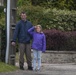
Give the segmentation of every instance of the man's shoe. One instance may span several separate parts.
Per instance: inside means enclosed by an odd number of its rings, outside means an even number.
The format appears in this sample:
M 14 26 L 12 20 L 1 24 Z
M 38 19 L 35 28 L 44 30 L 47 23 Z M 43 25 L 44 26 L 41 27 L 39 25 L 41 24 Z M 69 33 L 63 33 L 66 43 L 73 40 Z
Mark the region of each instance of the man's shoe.
M 20 67 L 20 70 L 24 70 L 24 67 Z
M 28 70 L 32 70 L 34 69 L 30 66 L 28 66 Z

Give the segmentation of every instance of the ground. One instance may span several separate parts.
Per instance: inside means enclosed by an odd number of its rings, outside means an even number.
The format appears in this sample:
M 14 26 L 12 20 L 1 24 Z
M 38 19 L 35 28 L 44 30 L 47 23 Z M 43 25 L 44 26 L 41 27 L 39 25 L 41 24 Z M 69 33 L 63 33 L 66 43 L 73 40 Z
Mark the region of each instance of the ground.
M 44 64 L 46 63 L 42 64 L 42 66 L 41 71 L 36 72 L 32 71 L 28 71 L 26 68 L 26 62 L 25 64 L 25 70 L 24 71 L 20 70 L 14 71 L 15 72 L 4 73 L 0 73 L 0 75 L 76 75 L 76 65 L 74 64 Z M 18 63 L 15 65 L 18 66 Z

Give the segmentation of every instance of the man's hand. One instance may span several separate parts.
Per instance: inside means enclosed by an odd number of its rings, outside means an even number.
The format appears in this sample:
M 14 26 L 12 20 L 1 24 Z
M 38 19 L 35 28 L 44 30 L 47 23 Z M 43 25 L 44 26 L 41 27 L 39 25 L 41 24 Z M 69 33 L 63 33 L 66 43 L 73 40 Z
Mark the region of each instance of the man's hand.
M 14 46 L 17 44 L 14 42 L 10 43 Z

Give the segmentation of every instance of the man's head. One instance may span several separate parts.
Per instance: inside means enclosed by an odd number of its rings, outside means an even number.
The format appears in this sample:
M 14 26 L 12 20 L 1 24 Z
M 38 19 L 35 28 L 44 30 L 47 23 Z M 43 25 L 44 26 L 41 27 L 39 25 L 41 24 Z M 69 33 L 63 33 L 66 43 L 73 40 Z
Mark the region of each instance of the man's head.
M 27 17 L 27 16 L 25 12 L 21 12 L 20 17 L 21 15 L 21 19 L 25 21 Z

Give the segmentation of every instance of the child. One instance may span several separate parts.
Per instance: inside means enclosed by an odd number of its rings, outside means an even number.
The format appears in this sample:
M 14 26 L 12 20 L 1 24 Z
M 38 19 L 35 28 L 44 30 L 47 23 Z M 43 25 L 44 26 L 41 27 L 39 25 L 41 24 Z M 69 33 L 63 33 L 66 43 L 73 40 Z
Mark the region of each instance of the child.
M 36 62 L 38 62 L 38 65 L 37 70 L 40 70 L 41 66 L 41 53 L 44 52 L 45 52 L 46 48 L 46 41 L 44 33 L 43 34 L 41 25 L 36 25 L 38 26 L 35 26 L 29 29 L 28 31 L 31 36 L 32 34 L 33 40 L 32 45 L 33 53 L 33 57 L 34 55 L 33 60 L 33 69 L 35 72 L 36 68 Z

